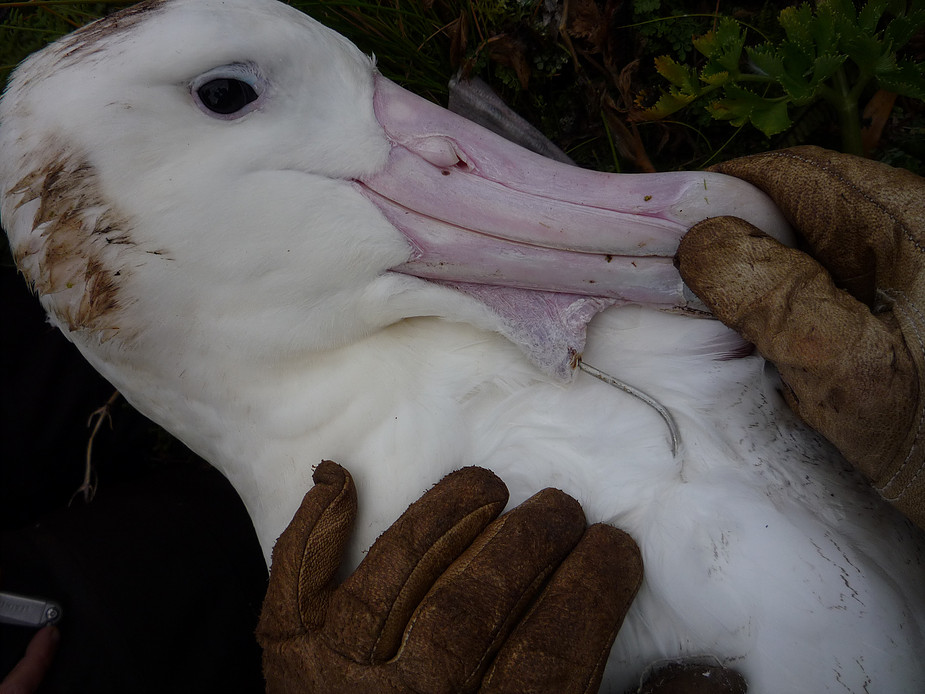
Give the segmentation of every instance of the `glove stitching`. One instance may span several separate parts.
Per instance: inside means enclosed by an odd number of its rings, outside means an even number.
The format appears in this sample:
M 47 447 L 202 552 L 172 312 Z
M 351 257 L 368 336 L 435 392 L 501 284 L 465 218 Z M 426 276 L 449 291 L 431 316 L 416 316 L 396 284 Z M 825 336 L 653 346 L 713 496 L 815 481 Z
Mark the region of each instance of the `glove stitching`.
M 550 569 L 556 567 L 561 560 L 550 560 L 527 586 L 521 592 L 516 604 L 521 604 L 524 596 L 530 592 L 536 592 L 532 589 L 546 580 L 551 572 Z M 464 690 L 478 674 L 482 667 L 484 662 L 490 657 L 494 658 L 497 653 L 497 648 L 494 653 L 486 649 L 483 655 L 468 676 L 464 680 L 463 686 Z M 491 634 L 491 643 L 494 643 L 498 635 L 504 627 L 508 625 L 511 615 L 507 619 L 498 624 Z
M 921 253 L 925 253 L 925 248 L 913 235 L 909 227 L 880 202 L 846 178 L 837 171 L 819 162 L 791 152 L 782 151 L 768 153 L 760 156 L 787 158 L 805 163 L 824 172 L 850 189 L 886 215 L 891 220 L 898 225 L 909 242 Z
M 903 462 L 890 478 L 876 489 L 886 501 L 895 501 L 902 499 L 911 488 L 925 467 L 924 460 L 912 477 L 903 487 L 899 494 L 894 496 L 887 496 L 885 492 L 886 488 L 893 484 L 905 469 L 911 460 L 915 451 L 919 446 L 925 421 L 925 408 L 921 408 L 915 437 L 908 453 Z M 906 308 L 907 304 L 918 319 L 918 323 L 925 323 L 925 319 L 917 306 L 901 289 L 884 289 L 884 293 L 892 298 L 897 295 L 904 299 L 904 303 L 895 303 L 893 310 L 901 312 L 906 318 L 912 318 Z M 909 323 L 921 350 L 925 353 L 925 342 L 917 326 L 917 321 L 909 319 Z
M 586 694 L 592 694 L 598 690 L 594 686 L 595 673 L 602 672 L 604 668 L 602 664 L 608 660 L 616 637 L 623 625 L 623 620 L 621 619 L 620 623 L 611 631 L 608 640 L 602 648 L 594 668 L 589 674 L 582 691 Z
M 397 596 L 402 594 L 418 568 L 436 549 L 446 537 L 450 535 L 473 516 L 482 512 L 497 502 L 489 502 L 473 510 L 464 517 L 460 519 L 450 528 L 434 541 L 425 553 L 421 556 L 408 573 L 403 583 L 382 622 L 386 624 L 395 608 L 398 601 Z M 418 608 L 414 609 L 406 627 L 394 659 L 400 655 L 421 613 L 420 605 L 424 603 L 433 587 L 437 584 L 449 568 L 458 562 L 459 558 L 455 559 L 444 569 L 421 601 Z M 378 651 L 378 645 L 385 633 L 381 629 L 370 652 L 374 653 Z M 498 534 L 503 526 L 499 525 L 494 531 L 492 537 Z

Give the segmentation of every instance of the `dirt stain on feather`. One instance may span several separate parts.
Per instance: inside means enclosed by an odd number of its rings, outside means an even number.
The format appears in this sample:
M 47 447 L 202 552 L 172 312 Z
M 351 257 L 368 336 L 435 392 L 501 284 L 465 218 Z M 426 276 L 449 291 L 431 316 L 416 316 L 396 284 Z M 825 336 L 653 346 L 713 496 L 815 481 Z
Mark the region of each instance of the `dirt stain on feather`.
M 118 335 L 121 311 L 129 302 L 121 288 L 128 271 L 121 259 L 120 249 L 135 245 L 128 220 L 103 198 L 95 168 L 84 162 L 59 153 L 46 165 L 24 177 L 7 192 L 11 196 L 20 196 L 15 209 L 38 200 L 38 205 L 32 221 L 32 233 L 27 241 L 12 248 L 16 262 L 36 292 L 43 297 L 52 297 L 49 308 L 68 329 L 101 331 L 103 340 Z

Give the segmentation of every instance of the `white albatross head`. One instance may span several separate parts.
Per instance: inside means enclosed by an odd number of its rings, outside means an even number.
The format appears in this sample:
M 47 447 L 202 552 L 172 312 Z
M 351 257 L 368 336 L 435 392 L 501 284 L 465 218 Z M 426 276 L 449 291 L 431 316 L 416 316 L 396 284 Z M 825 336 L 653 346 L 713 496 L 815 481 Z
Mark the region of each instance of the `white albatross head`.
M 690 225 L 706 217 L 734 213 L 786 240 L 789 227 L 766 197 L 746 183 L 710 172 L 623 176 L 591 172 L 544 160 L 400 88 L 378 74 L 372 61 L 341 36 L 275 0 L 149 0 L 84 28 L 30 57 L 16 72 L 0 106 L 0 175 L 2 218 L 16 260 L 59 328 L 106 361 L 157 333 L 157 344 L 203 350 L 233 349 L 252 354 L 321 352 L 347 344 L 407 317 L 440 316 L 500 331 L 546 373 L 568 378 L 584 343 L 585 325 L 597 311 L 619 301 L 681 308 L 691 300 L 671 262 L 678 240 Z

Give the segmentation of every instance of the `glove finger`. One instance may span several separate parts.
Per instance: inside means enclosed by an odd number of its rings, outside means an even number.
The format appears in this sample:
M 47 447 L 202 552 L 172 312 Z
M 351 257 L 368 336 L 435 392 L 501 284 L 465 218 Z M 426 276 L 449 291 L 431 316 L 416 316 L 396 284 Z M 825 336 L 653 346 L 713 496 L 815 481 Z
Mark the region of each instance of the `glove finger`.
M 810 252 L 829 272 L 838 285 L 869 306 L 874 305 L 876 288 L 893 287 L 908 288 L 912 282 L 921 282 L 919 264 L 925 240 L 921 237 L 925 226 L 925 180 L 907 171 L 859 157 L 808 146 L 759 154 L 723 163 L 712 169 L 745 180 L 765 191 L 806 239 Z
M 411 619 L 395 664 L 402 680 L 414 691 L 434 691 L 463 692 L 475 690 L 495 654 L 550 575 L 578 542 L 585 528 L 585 515 L 576 501 L 558 490 L 547 489 L 534 496 L 493 523 L 447 571 L 434 586 Z
M 330 461 L 323 461 L 313 472 L 314 487 L 307 492 L 291 523 L 281 535 L 273 549 L 270 579 L 258 627 L 258 636 L 261 641 L 289 636 L 320 626 L 324 620 L 327 597 L 351 533 L 357 512 L 356 490 L 350 474 L 341 466 Z
M 468 467 L 450 474 L 421 497 L 376 541 L 359 567 L 332 595 L 324 630 L 328 642 L 341 653 L 359 663 L 381 662 L 394 656 L 410 616 L 434 582 L 445 570 L 502 511 L 507 502 L 508 492 L 503 482 L 490 471 L 475 467 Z
M 725 217 L 700 222 L 682 239 L 676 260 L 684 282 L 713 310 L 715 316 L 750 340 L 765 357 L 776 364 L 786 387 L 784 395 L 796 413 L 837 446 L 847 459 L 859 467 L 877 486 L 886 482 L 895 470 L 883 468 L 903 450 L 909 450 L 918 385 L 914 363 L 891 313 L 877 316 L 846 292 L 836 288 L 825 270 L 809 256 L 784 246 L 740 219 Z
M 499 694 L 510 692 L 586 693 L 598 690 L 611 647 L 642 581 L 643 565 L 639 548 L 628 534 L 609 525 L 597 524 L 588 528 L 578 545 L 560 566 L 528 614 L 501 649 L 484 679 L 480 691 L 484 694 Z

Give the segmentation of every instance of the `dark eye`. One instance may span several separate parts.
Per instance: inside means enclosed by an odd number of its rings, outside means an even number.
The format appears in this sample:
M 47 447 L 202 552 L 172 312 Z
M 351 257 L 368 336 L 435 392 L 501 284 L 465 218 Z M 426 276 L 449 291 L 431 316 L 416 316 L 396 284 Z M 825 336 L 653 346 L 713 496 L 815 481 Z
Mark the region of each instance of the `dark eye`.
M 248 83 L 234 78 L 216 78 L 205 83 L 196 90 L 203 106 L 212 112 L 223 115 L 233 114 L 242 109 L 248 104 L 256 100 L 259 96 Z

